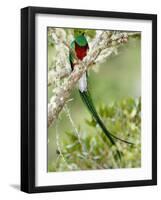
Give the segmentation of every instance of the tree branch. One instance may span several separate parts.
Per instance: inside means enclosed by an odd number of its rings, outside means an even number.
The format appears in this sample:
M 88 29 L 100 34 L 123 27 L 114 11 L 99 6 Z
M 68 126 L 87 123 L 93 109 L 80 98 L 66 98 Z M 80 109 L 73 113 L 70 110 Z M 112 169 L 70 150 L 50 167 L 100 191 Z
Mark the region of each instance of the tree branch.
M 53 69 L 48 72 L 48 86 L 49 86 L 55 83 L 58 79 L 62 79 L 70 75 L 71 72 L 65 68 L 63 69 L 59 72 L 57 72 Z

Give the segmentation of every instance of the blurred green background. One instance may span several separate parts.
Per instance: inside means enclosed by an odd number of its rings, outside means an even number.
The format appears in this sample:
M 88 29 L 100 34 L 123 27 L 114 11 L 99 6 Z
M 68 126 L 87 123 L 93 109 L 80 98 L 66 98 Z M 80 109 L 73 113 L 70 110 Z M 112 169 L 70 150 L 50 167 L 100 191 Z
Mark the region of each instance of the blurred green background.
M 89 71 L 89 86 L 93 100 L 95 104 L 97 109 L 104 105 L 110 105 L 123 99 L 129 97 L 137 98 L 141 96 L 141 43 L 140 39 L 132 38 L 127 44 L 119 48 L 118 55 L 113 55 L 104 62 L 105 63 L 100 64 L 99 71 L 95 72 L 92 70 Z M 82 102 L 77 88 L 75 88 L 72 93 L 71 97 L 73 100 L 67 104 L 70 111 L 71 116 L 73 119 L 76 126 L 87 132 L 93 132 L 93 129 L 85 123 L 85 119 L 90 119 L 91 117 L 87 109 Z M 52 172 L 51 166 L 55 163 L 57 156 L 56 152 L 57 148 L 55 134 L 55 125 L 54 125 L 48 129 L 48 170 Z M 64 112 L 61 112 L 60 118 L 57 123 L 58 131 L 59 132 L 60 144 L 67 136 L 65 131 L 71 131 L 73 130 L 68 118 Z M 48 65 L 51 65 L 52 59 L 55 54 L 54 46 L 49 45 L 48 48 Z M 48 97 L 50 100 L 52 90 L 50 86 L 48 89 Z

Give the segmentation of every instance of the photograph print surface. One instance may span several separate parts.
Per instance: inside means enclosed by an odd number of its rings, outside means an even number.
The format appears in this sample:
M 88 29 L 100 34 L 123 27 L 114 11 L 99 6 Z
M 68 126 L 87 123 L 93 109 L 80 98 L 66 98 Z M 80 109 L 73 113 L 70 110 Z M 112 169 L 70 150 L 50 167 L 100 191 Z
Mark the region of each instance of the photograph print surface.
M 141 32 L 136 32 L 112 30 L 103 30 L 47 27 L 47 38 L 48 58 L 47 62 L 48 76 L 48 136 L 48 142 L 47 146 L 48 154 L 47 166 L 48 172 L 56 172 L 86 170 L 116 169 L 121 168 L 141 168 Z

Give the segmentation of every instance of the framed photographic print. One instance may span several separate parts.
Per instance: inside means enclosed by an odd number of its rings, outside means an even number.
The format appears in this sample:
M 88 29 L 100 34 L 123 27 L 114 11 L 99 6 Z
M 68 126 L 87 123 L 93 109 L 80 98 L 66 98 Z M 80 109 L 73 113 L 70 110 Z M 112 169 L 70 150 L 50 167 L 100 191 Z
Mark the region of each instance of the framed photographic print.
M 66 9 L 35 7 L 21 8 L 21 190 L 29 193 L 40 192 L 109 188 L 121 187 L 155 185 L 157 184 L 157 16 L 153 14 L 143 14 L 101 11 Z

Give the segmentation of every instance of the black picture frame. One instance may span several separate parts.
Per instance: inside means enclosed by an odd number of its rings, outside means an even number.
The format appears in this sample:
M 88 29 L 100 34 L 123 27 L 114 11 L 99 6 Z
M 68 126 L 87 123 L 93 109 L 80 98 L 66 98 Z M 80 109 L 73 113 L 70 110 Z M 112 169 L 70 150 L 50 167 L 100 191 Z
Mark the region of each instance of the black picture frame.
M 109 188 L 138 186 L 157 185 L 157 15 L 151 14 L 128 13 L 103 11 L 89 10 L 62 9 L 58 8 L 31 7 L 21 8 L 21 190 L 28 193 L 47 192 L 90 189 Z M 63 15 L 82 16 L 99 17 L 118 18 L 127 19 L 150 20 L 152 21 L 152 179 L 148 180 L 127 181 L 115 182 L 110 182 L 69 185 L 49 186 L 36 187 L 35 184 L 35 117 L 35 94 L 36 90 L 35 85 L 35 15 L 39 13 L 44 14 L 58 14 Z

